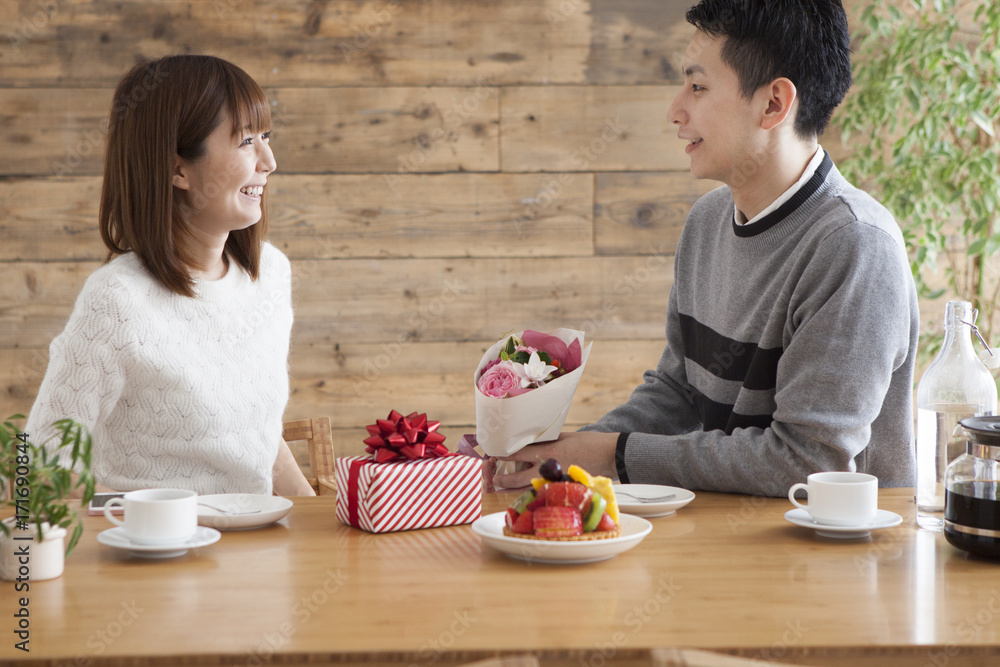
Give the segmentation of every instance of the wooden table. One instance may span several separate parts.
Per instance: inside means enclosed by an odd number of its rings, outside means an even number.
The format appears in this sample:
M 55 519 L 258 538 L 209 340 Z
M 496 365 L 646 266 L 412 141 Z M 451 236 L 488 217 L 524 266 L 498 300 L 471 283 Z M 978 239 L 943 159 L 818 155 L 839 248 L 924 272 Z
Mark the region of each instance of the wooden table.
M 14 650 L 14 584 L 0 583 L 0 662 L 30 659 L 46 665 L 258 665 L 270 659 L 279 664 L 349 664 L 454 665 L 504 653 L 531 651 L 550 665 L 648 664 L 654 647 L 695 647 L 750 657 L 762 664 L 788 662 L 817 665 L 877 664 L 946 666 L 1000 664 L 1000 563 L 971 558 L 947 544 L 941 536 L 915 529 L 911 490 L 881 491 L 880 506 L 903 515 L 903 525 L 857 540 L 831 540 L 785 522 L 786 500 L 703 493 L 673 516 L 652 519 L 653 531 L 638 547 L 609 561 L 570 567 L 516 562 L 482 545 L 469 526 L 380 535 L 367 534 L 338 523 L 331 498 L 298 499 L 290 515 L 269 529 L 224 533 L 221 541 L 170 561 L 136 559 L 96 542 L 96 534 L 109 526 L 102 517 L 86 517 L 86 531 L 62 578 L 30 585 L 30 654 Z M 483 513 L 502 510 L 511 495 L 486 495 Z

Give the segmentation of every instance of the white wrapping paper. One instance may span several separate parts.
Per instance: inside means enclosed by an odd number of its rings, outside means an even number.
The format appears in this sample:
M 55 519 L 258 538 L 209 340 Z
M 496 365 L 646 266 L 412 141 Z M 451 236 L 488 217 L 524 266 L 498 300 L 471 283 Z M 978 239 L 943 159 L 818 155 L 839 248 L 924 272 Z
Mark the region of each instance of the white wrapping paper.
M 508 456 L 533 443 L 555 440 L 559 435 L 568 413 L 574 393 L 587 362 L 592 343 L 583 347 L 585 333 L 576 330 L 561 328 L 544 333 L 558 338 L 568 345 L 579 339 L 582 350 L 580 366 L 568 373 L 524 394 L 507 398 L 493 398 L 485 395 L 477 387 L 483 367 L 490 361 L 499 357 L 501 347 L 506 343 L 507 337 L 499 341 L 487 350 L 478 365 L 473 379 L 476 398 L 476 440 L 486 454 L 490 456 Z

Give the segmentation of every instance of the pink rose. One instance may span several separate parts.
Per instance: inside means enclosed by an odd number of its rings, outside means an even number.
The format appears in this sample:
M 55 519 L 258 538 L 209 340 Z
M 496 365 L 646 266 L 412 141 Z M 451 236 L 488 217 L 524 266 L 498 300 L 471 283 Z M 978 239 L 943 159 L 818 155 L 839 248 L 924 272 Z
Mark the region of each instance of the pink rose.
M 510 391 L 520 388 L 520 377 L 514 369 L 513 363 L 509 361 L 502 361 L 490 367 L 481 375 L 478 384 L 479 390 L 487 396 L 497 398 L 504 398 Z

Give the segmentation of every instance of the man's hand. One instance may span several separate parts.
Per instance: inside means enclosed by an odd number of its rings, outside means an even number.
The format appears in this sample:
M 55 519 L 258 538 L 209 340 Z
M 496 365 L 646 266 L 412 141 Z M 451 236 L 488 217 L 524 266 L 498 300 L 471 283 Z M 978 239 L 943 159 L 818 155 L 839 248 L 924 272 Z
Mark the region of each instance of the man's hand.
M 493 482 L 497 489 L 527 487 L 532 478 L 541 476 L 535 469 L 549 458 L 556 458 L 565 471 L 572 463 L 582 467 L 591 474 L 617 478 L 615 455 L 618 433 L 605 433 L 589 432 L 562 432 L 557 440 L 528 446 L 516 453 L 499 459 L 505 461 L 518 461 L 528 463 L 531 467 L 515 473 L 495 475 Z

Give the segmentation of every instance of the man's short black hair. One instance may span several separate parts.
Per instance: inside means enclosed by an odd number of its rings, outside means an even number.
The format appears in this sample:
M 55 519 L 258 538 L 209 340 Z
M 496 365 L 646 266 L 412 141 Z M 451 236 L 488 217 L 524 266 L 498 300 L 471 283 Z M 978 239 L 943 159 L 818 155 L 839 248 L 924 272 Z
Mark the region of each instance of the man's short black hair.
M 840 0 L 702 0 L 686 12 L 687 21 L 713 38 L 726 38 L 721 53 L 723 61 L 737 73 L 742 95 L 749 99 L 761 87 L 780 77 L 788 78 L 796 86 L 799 106 L 794 128 L 799 137 L 808 138 L 820 135 L 826 127 L 836 106 L 841 102 L 851 84 L 850 39 L 846 15 Z

